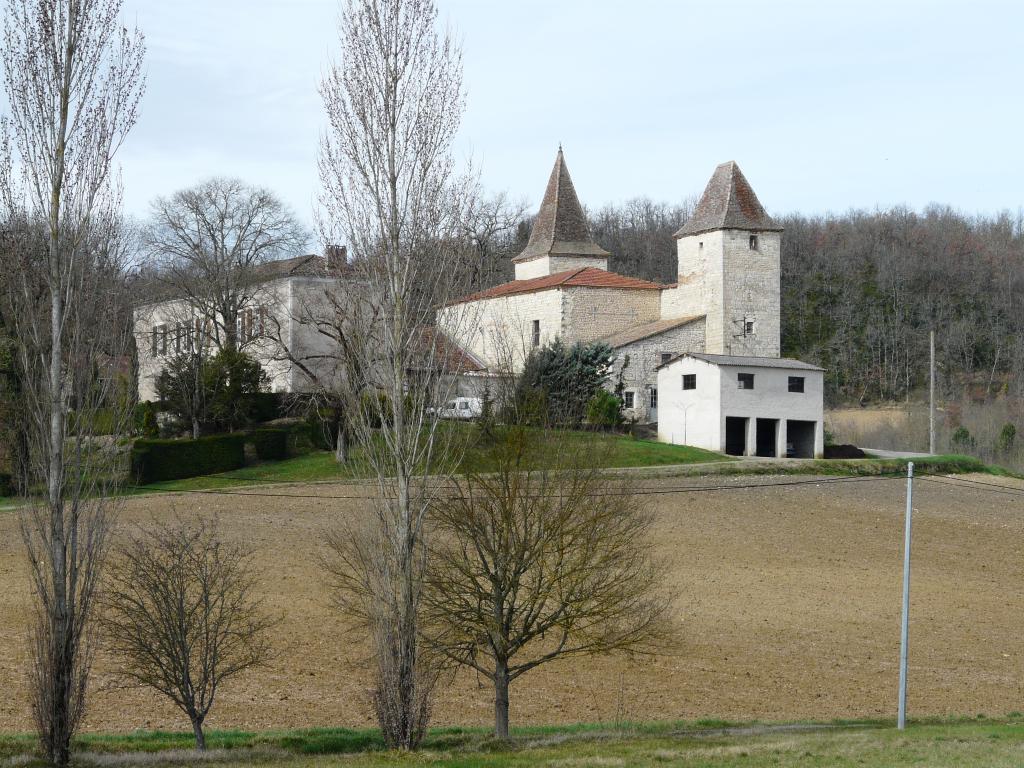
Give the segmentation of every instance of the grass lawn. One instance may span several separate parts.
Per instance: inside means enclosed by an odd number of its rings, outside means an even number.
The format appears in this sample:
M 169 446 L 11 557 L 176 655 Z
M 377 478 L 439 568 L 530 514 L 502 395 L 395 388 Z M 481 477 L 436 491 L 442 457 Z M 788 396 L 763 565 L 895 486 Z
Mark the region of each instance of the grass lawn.
M 483 729 L 440 728 L 432 731 L 421 750 L 411 755 L 384 751 L 375 730 L 328 729 L 253 733 L 239 732 L 210 732 L 208 741 L 215 764 L 234 766 L 264 765 L 373 767 L 399 765 L 423 765 L 491 768 L 542 765 L 570 768 L 577 766 L 656 766 L 777 768 L 831 766 L 913 766 L 979 768 L 1007 768 L 1024 764 L 1024 722 L 1019 717 L 999 722 L 985 720 L 917 723 L 901 733 L 888 724 L 858 723 L 730 726 L 717 723 L 666 723 L 617 727 L 588 725 L 558 728 L 530 728 L 515 730 L 510 744 L 495 743 Z M 88 735 L 77 740 L 78 763 L 101 765 L 185 765 L 194 763 L 190 734 L 149 732 L 118 736 Z M 21 756 L 31 753 L 35 742 L 28 736 L 0 737 L 0 757 L 14 758 L 20 766 L 33 764 Z
M 281 461 L 265 463 L 215 475 L 154 483 L 136 490 L 136 492 L 197 490 L 222 488 L 253 483 L 279 482 L 343 481 L 364 478 L 373 474 L 360 458 L 358 448 L 347 465 L 338 466 L 331 452 L 317 451 Z M 697 448 L 636 439 L 620 435 L 569 430 L 558 437 L 565 447 L 586 450 L 597 458 L 602 466 L 614 468 L 677 465 L 710 462 L 733 461 L 731 457 Z M 488 466 L 475 460 L 481 453 L 470 447 L 465 453 L 464 466 L 477 471 L 488 471 Z

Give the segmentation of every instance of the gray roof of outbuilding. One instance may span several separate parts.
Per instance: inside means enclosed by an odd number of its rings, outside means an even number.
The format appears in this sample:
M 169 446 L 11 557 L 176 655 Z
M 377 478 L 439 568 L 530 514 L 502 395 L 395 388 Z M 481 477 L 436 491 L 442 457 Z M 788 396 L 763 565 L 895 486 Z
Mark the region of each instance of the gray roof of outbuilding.
M 733 160 L 717 166 L 691 217 L 674 235 L 678 237 L 722 229 L 736 229 L 752 231 L 782 231 L 781 227 L 767 214 L 739 167 Z
M 794 359 L 766 357 L 726 355 L 700 353 L 691 352 L 678 355 L 657 368 L 668 366 L 685 357 L 689 357 L 720 366 L 743 367 L 756 367 L 775 368 L 795 370 L 806 370 L 823 371 L 824 369 L 815 365 Z
M 590 233 L 586 217 L 575 191 L 562 151 L 560 146 L 539 211 L 535 220 L 527 246 L 513 261 L 517 262 L 526 261 L 548 255 L 571 255 L 605 257 L 611 255 L 595 243 Z

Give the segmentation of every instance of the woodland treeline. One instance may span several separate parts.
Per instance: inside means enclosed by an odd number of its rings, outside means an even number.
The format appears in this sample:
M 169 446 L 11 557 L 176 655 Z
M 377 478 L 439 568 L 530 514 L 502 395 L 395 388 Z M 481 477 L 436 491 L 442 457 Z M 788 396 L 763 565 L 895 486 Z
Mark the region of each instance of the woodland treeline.
M 901 401 L 920 393 L 928 384 L 929 329 L 935 328 L 939 386 L 946 397 L 991 398 L 1003 393 L 1021 395 L 1024 382 L 1024 212 L 971 217 L 947 207 L 932 206 L 919 213 L 906 208 L 813 216 L 794 214 L 778 219 L 785 230 L 782 241 L 782 353 L 826 367 L 827 397 L 831 402 Z M 674 205 L 639 199 L 590 212 L 592 231 L 598 243 L 613 254 L 609 267 L 620 273 L 666 283 L 675 281 L 676 263 L 674 233 L 692 212 L 693 199 Z M 510 258 L 525 244 L 530 222 L 507 228 L 504 242 L 490 245 L 487 255 L 505 262 L 479 271 L 493 284 L 512 278 Z

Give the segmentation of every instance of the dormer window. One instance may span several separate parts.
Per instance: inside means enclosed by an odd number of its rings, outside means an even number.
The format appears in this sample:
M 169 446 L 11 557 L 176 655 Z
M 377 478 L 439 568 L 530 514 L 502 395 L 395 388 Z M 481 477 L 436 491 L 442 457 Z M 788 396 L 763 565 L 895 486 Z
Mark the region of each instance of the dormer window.
M 752 250 L 758 250 L 758 235 L 749 235 L 749 248 Z

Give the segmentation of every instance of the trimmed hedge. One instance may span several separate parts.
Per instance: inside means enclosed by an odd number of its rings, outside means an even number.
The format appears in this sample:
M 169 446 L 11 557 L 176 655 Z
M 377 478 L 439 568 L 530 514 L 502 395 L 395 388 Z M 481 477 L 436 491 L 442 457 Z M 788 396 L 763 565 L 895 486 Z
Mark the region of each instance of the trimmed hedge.
M 287 459 L 289 430 L 277 428 L 264 428 L 255 430 L 251 433 L 249 441 L 254 447 L 257 457 L 262 461 Z
M 244 449 L 246 436 L 242 434 L 229 434 L 198 438 L 194 440 L 178 440 L 142 439 L 135 441 L 132 451 L 132 475 L 141 484 L 198 476 L 227 471 L 243 467 L 245 462 Z

